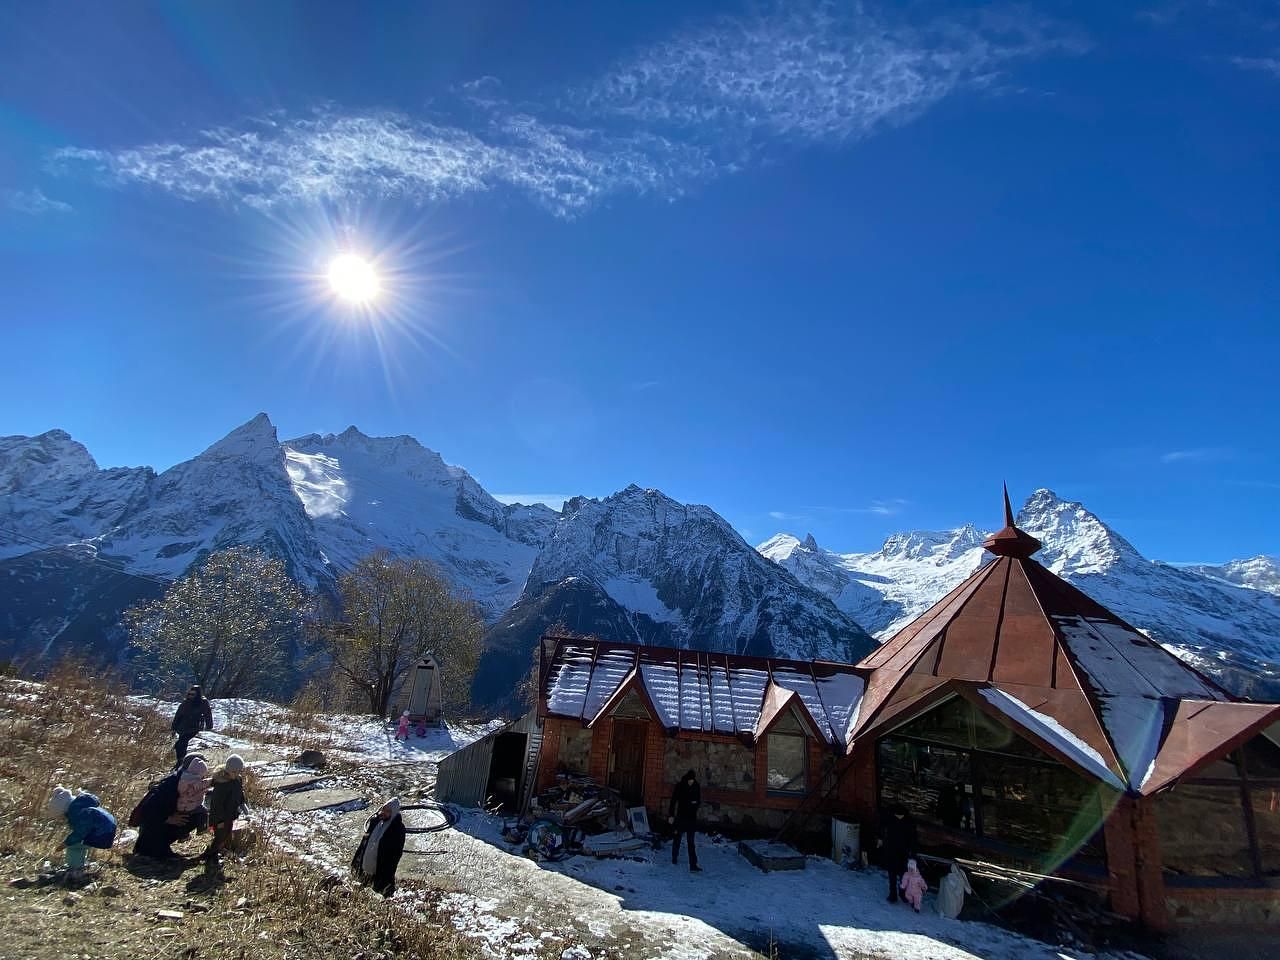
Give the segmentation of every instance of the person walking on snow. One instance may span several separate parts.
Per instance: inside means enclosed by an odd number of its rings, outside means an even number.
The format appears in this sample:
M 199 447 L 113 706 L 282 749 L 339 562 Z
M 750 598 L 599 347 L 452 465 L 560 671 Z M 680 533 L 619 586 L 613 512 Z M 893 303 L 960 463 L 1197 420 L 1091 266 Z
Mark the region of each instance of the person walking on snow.
M 200 685 L 192 685 L 175 712 L 172 723 L 172 730 L 177 736 L 174 748 L 176 756 L 175 768 L 181 765 L 186 755 L 190 740 L 202 730 L 213 730 L 213 723 L 210 702 L 204 697 Z
M 83 792 L 73 796 L 70 790 L 60 786 L 54 790 L 48 804 L 50 815 L 66 818 L 71 831 L 64 842 L 67 872 L 67 879 L 74 882 L 84 879 L 87 873 L 89 848 L 110 849 L 114 842 L 117 826 L 114 816 L 102 807 L 97 797 L 92 794 Z
M 410 732 L 410 720 L 409 711 L 406 709 L 400 716 L 395 737 L 396 741 L 403 740 L 407 742 Z
M 898 900 L 900 879 L 906 870 L 908 861 L 917 851 L 917 833 L 915 821 L 905 807 L 899 803 L 890 807 L 882 828 L 883 834 L 881 841 L 882 862 L 888 873 L 889 888 L 887 900 L 892 903 Z
M 669 807 L 668 823 L 674 826 L 675 833 L 672 849 L 672 864 L 677 865 L 682 835 L 687 839 L 688 854 L 691 872 L 700 872 L 695 845 L 695 834 L 698 810 L 700 805 L 700 788 L 694 770 L 689 769 L 673 790 Z
M 395 893 L 395 874 L 405 846 L 406 830 L 400 811 L 400 802 L 398 798 L 392 798 L 381 807 L 375 816 L 368 821 L 365 834 L 353 858 L 352 869 L 361 882 L 371 886 L 377 892 L 388 898 Z
M 212 786 L 209 796 L 209 821 L 213 831 L 213 839 L 202 856 L 210 868 L 217 869 L 220 865 L 220 855 L 229 842 L 235 820 L 246 807 L 242 778 L 245 761 L 238 755 L 232 753 L 212 777 Z
M 919 872 L 916 859 L 912 858 L 907 861 L 906 871 L 902 876 L 900 883 L 903 899 L 911 905 L 915 911 L 919 914 L 923 896 L 927 889 L 927 883 Z

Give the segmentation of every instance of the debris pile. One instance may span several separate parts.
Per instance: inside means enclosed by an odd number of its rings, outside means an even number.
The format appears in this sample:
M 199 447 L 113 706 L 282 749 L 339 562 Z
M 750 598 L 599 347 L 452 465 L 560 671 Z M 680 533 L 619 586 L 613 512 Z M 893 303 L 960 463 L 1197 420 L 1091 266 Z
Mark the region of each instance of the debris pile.
M 662 841 L 651 833 L 642 807 L 630 810 L 617 791 L 585 776 L 563 773 L 558 775 L 556 784 L 532 799 L 529 812 L 518 820 L 504 823 L 503 836 L 511 845 L 522 846 L 524 855 L 536 860 L 560 860 L 578 853 L 601 857 L 617 856 L 649 846 L 657 847 Z M 637 824 L 642 825 L 639 832 L 634 829 Z

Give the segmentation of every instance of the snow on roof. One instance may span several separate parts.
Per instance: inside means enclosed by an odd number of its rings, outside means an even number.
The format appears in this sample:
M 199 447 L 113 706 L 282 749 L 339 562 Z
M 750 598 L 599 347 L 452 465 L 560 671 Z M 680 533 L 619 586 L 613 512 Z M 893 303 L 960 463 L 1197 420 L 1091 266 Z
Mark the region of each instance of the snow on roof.
M 994 687 L 985 687 L 977 690 L 988 702 L 1027 730 L 1049 743 L 1079 766 L 1114 788 L 1122 791 L 1125 786 L 1097 751 L 1049 715 L 1041 713 L 1004 691 Z
M 1223 694 L 1176 657 L 1122 623 L 1097 617 L 1065 615 L 1053 615 L 1052 619 L 1063 640 L 1078 664 L 1088 675 L 1095 691 L 1116 695 L 1195 698 L 1222 700 Z
M 842 749 L 866 683 L 852 665 L 769 659 L 584 640 L 559 640 L 544 679 L 543 699 L 548 713 L 592 722 L 632 674 L 637 674 L 664 728 L 723 735 L 754 735 L 770 684 L 785 691 L 794 691 L 826 740 Z
M 1138 791 L 1152 770 L 1163 739 L 1165 723 L 1165 702 L 1159 699 L 1143 697 L 1098 696 L 1099 715 L 1117 755 L 1120 760 L 1131 788 Z

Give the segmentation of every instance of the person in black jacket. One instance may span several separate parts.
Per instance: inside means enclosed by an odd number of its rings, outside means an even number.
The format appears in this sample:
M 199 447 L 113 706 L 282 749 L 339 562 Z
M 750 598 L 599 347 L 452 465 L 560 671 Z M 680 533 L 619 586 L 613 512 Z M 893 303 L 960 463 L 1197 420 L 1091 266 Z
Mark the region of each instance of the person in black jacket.
M 917 832 L 915 820 L 902 804 L 894 804 L 888 808 L 882 824 L 881 855 L 883 864 L 888 872 L 889 889 L 887 901 L 897 903 L 900 878 L 907 868 L 907 861 L 917 853 Z
M 213 724 L 210 702 L 204 697 L 199 685 L 192 685 L 175 712 L 172 723 L 172 730 L 178 736 L 174 746 L 176 757 L 175 767 L 181 765 L 185 757 L 189 741 L 202 730 L 213 730 Z
M 204 760 L 199 754 L 191 754 L 184 758 L 180 766 L 152 787 L 134 810 L 129 822 L 137 827 L 139 832 L 134 848 L 135 855 L 164 859 L 177 857 L 171 845 L 185 839 L 195 830 L 203 828 L 207 823 L 207 812 L 203 806 L 186 813 L 178 811 L 179 781 L 187 766 L 197 760 Z
M 700 872 L 695 846 L 695 833 L 700 802 L 700 786 L 697 781 L 695 771 L 690 769 L 673 789 L 669 809 L 668 823 L 674 826 L 675 834 L 672 849 L 672 864 L 677 864 L 682 834 L 686 837 L 691 872 Z
M 400 811 L 400 802 L 398 798 L 392 798 L 380 808 L 377 814 L 368 821 L 365 834 L 353 858 L 352 870 L 359 879 L 385 897 L 391 897 L 395 891 L 395 874 L 405 846 L 406 831 Z

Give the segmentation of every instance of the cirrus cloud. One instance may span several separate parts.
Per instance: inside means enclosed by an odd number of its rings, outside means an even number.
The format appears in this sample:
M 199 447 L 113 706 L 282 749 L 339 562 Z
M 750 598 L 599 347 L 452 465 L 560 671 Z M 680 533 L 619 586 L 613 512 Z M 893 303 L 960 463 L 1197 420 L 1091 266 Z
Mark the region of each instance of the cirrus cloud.
M 628 55 L 593 83 L 513 106 L 498 79 L 488 76 L 456 86 L 454 110 L 428 120 L 393 111 L 348 112 L 332 105 L 304 115 L 279 114 L 206 129 L 194 137 L 117 147 L 66 147 L 51 156 L 51 168 L 62 174 L 88 174 L 109 185 L 154 187 L 190 201 L 215 201 L 258 208 L 368 196 L 390 196 L 425 204 L 508 187 L 558 216 L 572 219 L 608 196 L 653 194 L 672 199 L 708 180 L 769 159 L 769 151 L 801 143 L 838 145 L 865 137 L 879 128 L 906 123 L 955 91 L 993 88 L 1012 62 L 1057 51 L 1078 52 L 1084 45 L 1069 31 L 1024 12 L 995 11 L 918 23 L 894 22 L 863 9 L 819 3 L 798 7 L 779 5 L 750 16 L 718 18 Z

